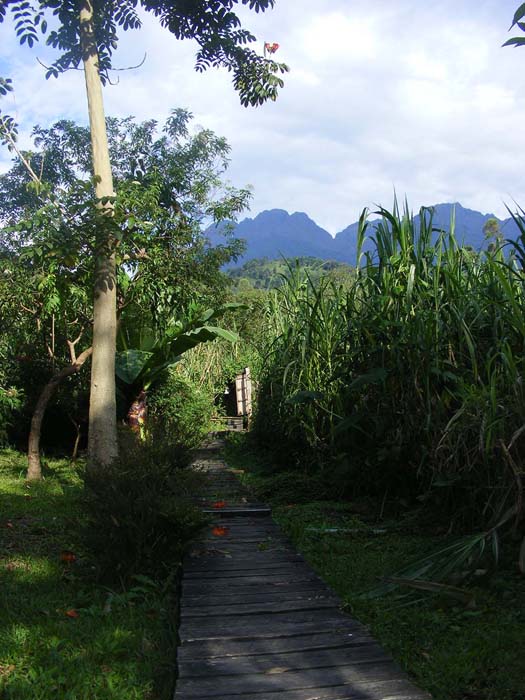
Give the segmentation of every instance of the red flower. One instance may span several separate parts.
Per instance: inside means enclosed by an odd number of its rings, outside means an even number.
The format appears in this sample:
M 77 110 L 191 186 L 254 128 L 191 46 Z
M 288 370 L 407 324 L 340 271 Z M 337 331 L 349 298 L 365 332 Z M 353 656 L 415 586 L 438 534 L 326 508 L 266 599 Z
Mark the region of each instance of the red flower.
M 61 552 L 60 557 L 61 561 L 68 564 L 72 563 L 76 561 L 76 556 L 73 552 L 68 550 L 65 550 Z
M 273 54 L 274 53 L 278 50 L 280 45 L 278 43 L 274 42 L 273 43 L 265 42 L 264 47 L 265 53 Z
M 212 507 L 218 509 L 223 508 L 226 506 L 226 502 L 223 500 L 219 501 L 218 501 L 212 504 Z
M 74 609 L 70 609 L 66 611 L 65 610 L 65 615 L 71 618 L 77 618 L 79 617 L 79 613 Z
M 228 527 L 220 526 L 214 526 L 212 530 L 212 534 L 215 536 L 224 536 L 228 534 L 229 533 L 229 529 Z

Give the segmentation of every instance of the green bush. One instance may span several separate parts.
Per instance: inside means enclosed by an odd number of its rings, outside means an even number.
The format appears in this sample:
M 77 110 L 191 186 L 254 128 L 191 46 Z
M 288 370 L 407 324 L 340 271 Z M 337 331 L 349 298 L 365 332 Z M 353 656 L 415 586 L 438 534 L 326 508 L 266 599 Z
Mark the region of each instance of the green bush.
M 145 443 L 139 442 L 133 434 L 126 434 L 118 459 L 110 466 L 92 466 L 85 473 L 86 498 L 85 508 L 87 516 L 84 530 L 86 546 L 94 555 L 99 567 L 98 575 L 104 580 L 119 580 L 126 582 L 137 573 L 158 576 L 169 574 L 179 562 L 188 543 L 206 522 L 190 498 L 197 489 L 202 477 L 182 467 L 188 462 L 187 454 L 153 431 Z
M 4 389 L 0 386 L 0 446 L 4 446 L 7 442 L 8 433 L 7 430 L 11 424 L 14 416 L 22 407 L 22 394 L 18 389 L 11 387 L 8 389 Z
M 213 397 L 209 396 L 204 390 L 197 387 L 181 376 L 175 370 L 168 373 L 162 383 L 150 393 L 148 400 L 149 417 L 159 424 L 172 441 L 187 449 L 198 448 L 210 430 L 210 420 L 214 410 Z

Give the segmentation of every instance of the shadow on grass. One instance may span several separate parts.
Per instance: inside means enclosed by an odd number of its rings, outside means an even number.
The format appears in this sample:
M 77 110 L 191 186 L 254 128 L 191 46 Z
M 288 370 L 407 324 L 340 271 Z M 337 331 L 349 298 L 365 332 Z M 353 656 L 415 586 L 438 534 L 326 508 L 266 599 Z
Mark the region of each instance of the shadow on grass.
M 126 591 L 113 592 L 98 585 L 94 579 L 94 565 L 82 548 L 79 530 L 82 523 L 82 484 L 76 470 L 57 469 L 42 483 L 27 485 L 19 476 L 19 461 L 0 453 L 0 697 L 6 700 L 89 699 L 128 700 L 171 697 L 174 683 L 175 615 L 175 582 L 165 588 L 145 578 Z

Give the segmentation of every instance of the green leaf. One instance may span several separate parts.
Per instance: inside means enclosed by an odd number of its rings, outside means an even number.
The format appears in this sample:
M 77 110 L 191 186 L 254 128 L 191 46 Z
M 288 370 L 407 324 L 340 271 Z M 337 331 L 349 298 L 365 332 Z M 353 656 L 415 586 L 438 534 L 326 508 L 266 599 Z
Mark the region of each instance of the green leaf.
M 521 45 L 525 45 L 525 38 L 519 37 L 515 37 L 508 40 L 502 45 L 503 47 L 513 45 L 517 46 L 516 47 Z
M 518 8 L 515 13 L 513 19 L 513 21 L 509 29 L 513 29 L 511 28 L 516 25 L 524 16 L 525 18 L 525 3 L 522 3 Z
M 118 378 L 125 383 L 129 385 L 134 383 L 145 368 L 153 353 L 135 349 L 129 349 L 116 354 L 115 363 L 115 371 Z
M 323 399 L 325 395 L 323 392 L 313 391 L 308 391 L 299 391 L 295 393 L 286 399 L 286 403 L 291 404 L 301 404 L 314 403 L 315 401 Z
M 367 373 L 359 376 L 354 379 L 348 386 L 352 389 L 360 388 L 367 385 L 380 383 L 384 381 L 388 375 L 388 371 L 383 368 L 375 368 Z

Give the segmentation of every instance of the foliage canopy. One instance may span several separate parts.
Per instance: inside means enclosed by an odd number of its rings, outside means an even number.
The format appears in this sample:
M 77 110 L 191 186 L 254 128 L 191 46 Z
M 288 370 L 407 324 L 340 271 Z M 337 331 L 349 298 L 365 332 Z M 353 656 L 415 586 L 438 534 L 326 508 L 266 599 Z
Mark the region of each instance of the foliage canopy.
M 275 100 L 283 81 L 279 76 L 289 70 L 285 64 L 258 54 L 247 45 L 256 41 L 255 36 L 241 26 L 241 21 L 233 9 L 239 3 L 258 13 L 273 7 L 276 0 L 233 0 L 198 0 L 190 3 L 184 0 L 120 0 L 116 2 L 105 2 L 101 0 L 39 0 L 33 3 L 16 0 L 3 0 L 0 4 L 0 24 L 10 10 L 15 29 L 20 42 L 31 47 L 47 34 L 46 44 L 59 52 L 59 56 L 47 69 L 46 77 L 56 77 L 62 72 L 79 67 L 83 60 L 80 37 L 82 28 L 78 18 L 81 5 L 92 5 L 94 40 L 97 47 L 100 76 L 103 82 L 108 82 L 114 51 L 118 48 L 119 30 L 139 29 L 142 23 L 137 10 L 141 9 L 154 15 L 166 29 L 178 39 L 195 39 L 199 47 L 196 57 L 196 70 L 201 72 L 210 67 L 223 67 L 233 74 L 233 83 L 243 106 L 260 105 L 268 99 Z

